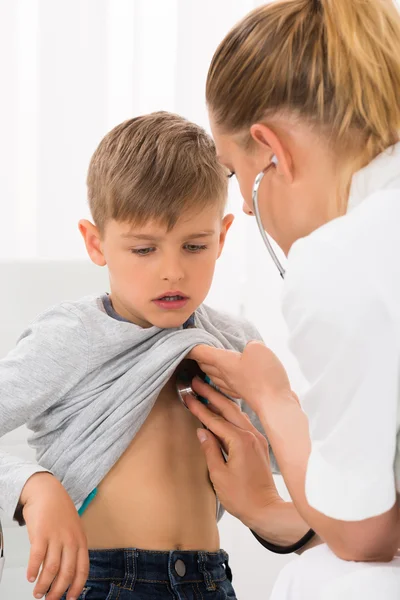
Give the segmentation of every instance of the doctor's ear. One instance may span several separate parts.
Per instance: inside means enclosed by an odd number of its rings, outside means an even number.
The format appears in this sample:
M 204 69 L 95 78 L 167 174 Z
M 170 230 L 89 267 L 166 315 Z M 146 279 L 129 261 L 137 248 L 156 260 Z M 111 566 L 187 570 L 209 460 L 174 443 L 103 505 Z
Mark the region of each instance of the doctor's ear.
M 261 161 L 262 159 L 262 164 L 261 168 L 265 168 L 269 162 L 273 162 L 275 164 L 277 173 L 285 178 L 288 183 L 292 183 L 294 178 L 293 163 L 289 150 L 284 146 L 278 136 L 268 127 L 260 122 L 251 126 L 250 131 L 251 136 L 262 155 Z

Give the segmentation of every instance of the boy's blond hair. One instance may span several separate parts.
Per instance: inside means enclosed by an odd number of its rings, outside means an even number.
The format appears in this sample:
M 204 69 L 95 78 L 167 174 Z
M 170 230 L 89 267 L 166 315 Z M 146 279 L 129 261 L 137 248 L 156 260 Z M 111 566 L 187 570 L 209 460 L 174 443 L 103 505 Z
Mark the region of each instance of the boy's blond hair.
M 158 112 L 128 120 L 114 128 L 102 139 L 91 160 L 87 178 L 89 204 L 94 221 L 102 233 L 108 219 L 140 225 L 153 220 L 163 223 L 170 231 L 183 213 L 195 213 L 208 206 L 220 206 L 222 215 L 227 200 L 227 172 L 218 162 L 214 143 L 204 129 L 177 115 L 165 112 Z

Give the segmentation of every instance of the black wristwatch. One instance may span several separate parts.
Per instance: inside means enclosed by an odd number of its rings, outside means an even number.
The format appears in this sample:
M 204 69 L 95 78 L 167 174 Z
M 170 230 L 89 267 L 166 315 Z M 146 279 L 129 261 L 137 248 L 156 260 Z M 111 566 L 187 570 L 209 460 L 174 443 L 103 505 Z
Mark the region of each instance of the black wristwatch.
M 311 529 L 297 542 L 289 546 L 282 546 L 274 544 L 265 540 L 255 532 L 250 529 L 252 534 L 263 547 L 272 552 L 278 554 L 289 554 L 295 552 L 299 550 L 303 547 L 315 536 L 315 532 Z

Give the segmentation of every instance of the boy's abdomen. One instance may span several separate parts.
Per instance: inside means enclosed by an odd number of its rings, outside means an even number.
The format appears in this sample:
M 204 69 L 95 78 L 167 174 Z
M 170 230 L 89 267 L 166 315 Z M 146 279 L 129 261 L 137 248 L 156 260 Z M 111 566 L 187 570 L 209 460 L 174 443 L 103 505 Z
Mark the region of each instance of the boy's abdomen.
M 146 550 L 203 550 L 211 552 L 219 549 L 219 538 L 216 520 L 216 498 L 208 476 L 207 466 L 196 435 L 199 423 L 179 401 L 172 381 L 163 390 L 147 420 L 131 444 L 113 468 L 99 485 L 97 495 L 81 518 L 87 535 L 89 547 L 93 549 L 134 547 Z

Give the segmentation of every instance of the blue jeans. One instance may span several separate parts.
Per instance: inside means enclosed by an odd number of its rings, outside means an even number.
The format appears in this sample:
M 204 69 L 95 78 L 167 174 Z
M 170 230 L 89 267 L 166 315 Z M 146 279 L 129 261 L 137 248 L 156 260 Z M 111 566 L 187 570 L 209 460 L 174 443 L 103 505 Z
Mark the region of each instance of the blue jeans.
M 237 600 L 231 583 L 232 577 L 228 562 L 228 556 L 223 550 L 214 553 L 191 551 L 146 551 L 134 549 L 119 549 L 115 550 L 98 550 L 90 551 L 90 570 L 88 580 L 79 600 L 203 600 Z

